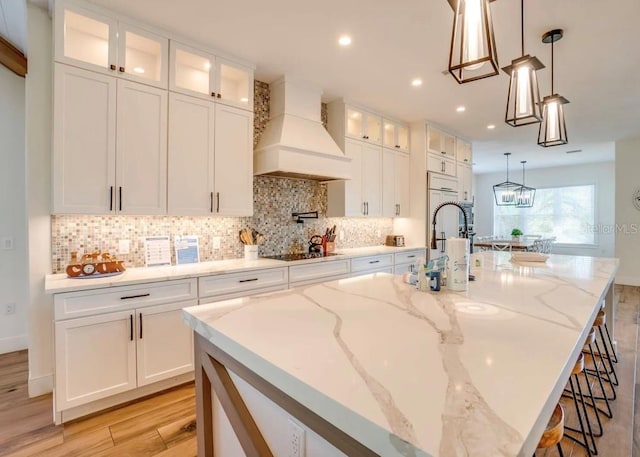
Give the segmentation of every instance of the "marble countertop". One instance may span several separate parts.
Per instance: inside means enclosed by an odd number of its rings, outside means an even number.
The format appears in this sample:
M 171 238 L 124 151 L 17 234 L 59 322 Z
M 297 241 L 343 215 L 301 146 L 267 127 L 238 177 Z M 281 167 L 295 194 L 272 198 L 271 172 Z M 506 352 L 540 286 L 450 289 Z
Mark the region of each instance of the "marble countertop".
M 335 250 L 340 255 L 293 261 L 285 261 L 263 258 L 252 261 L 243 259 L 245 258 L 203 262 L 196 264 L 167 266 L 146 268 L 129 268 L 120 275 L 103 277 L 69 278 L 65 273 L 46 275 L 45 280 L 45 293 L 58 293 L 72 291 L 104 288 L 167 280 L 190 278 L 212 275 L 238 272 L 277 267 L 284 267 L 307 263 L 331 261 L 348 258 L 380 254 L 393 253 L 416 249 L 424 249 L 424 247 L 391 247 L 377 246 Z
M 531 456 L 585 339 L 588 329 L 619 266 L 616 259 L 552 255 L 546 263 L 512 263 L 507 252 L 485 252 L 472 255 L 484 258 L 482 268 L 471 268 L 476 277 L 466 292 L 420 292 L 397 277 L 381 273 L 184 309 L 184 319 L 194 330 L 259 375 L 382 456 L 487 457 Z

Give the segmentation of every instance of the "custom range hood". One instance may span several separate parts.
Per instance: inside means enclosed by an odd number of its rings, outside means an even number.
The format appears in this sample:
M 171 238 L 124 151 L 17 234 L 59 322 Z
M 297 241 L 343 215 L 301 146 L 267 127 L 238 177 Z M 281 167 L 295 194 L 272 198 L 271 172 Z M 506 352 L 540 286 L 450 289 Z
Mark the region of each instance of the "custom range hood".
M 254 152 L 254 174 L 325 181 L 351 179 L 351 158 L 345 156 L 321 123 L 321 90 L 307 83 L 295 80 L 285 76 L 271 84 L 270 119 Z

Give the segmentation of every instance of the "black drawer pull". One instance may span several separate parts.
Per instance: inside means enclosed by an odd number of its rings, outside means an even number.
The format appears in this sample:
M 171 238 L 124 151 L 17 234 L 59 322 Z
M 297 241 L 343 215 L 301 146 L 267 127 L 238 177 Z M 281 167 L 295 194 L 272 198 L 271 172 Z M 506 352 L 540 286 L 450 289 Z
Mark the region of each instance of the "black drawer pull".
M 142 322 L 143 317 L 142 313 L 139 313 L 140 322 L 139 323 L 139 338 L 142 339 L 143 335 L 143 320 Z
M 133 341 L 133 314 L 130 314 L 130 341 Z
M 250 282 L 258 281 L 259 278 L 253 278 L 249 279 L 239 280 L 239 283 L 243 283 Z
M 150 293 L 145 293 L 147 294 L 143 294 L 128 296 L 120 297 L 121 300 L 133 299 L 138 298 L 146 297 L 150 296 Z
M 378 263 L 381 261 L 379 260 L 372 260 L 374 261 L 369 261 L 369 264 L 373 264 Z
M 407 258 L 414 258 L 417 256 L 415 255 L 411 255 L 407 256 Z

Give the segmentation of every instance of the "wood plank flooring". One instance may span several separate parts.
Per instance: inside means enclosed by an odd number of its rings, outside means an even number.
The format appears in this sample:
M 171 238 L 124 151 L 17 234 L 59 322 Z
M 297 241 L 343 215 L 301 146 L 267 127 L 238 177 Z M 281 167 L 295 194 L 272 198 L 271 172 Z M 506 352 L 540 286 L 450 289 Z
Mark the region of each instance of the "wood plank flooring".
M 29 399 L 27 391 L 28 368 L 26 351 L 0 355 L 0 456 L 23 457 L 37 456 L 42 457 L 191 457 L 197 454 L 195 432 L 195 391 L 192 383 L 85 418 L 59 426 L 52 424 L 52 399 L 50 395 Z M 617 287 L 618 309 L 616 328 L 620 362 L 617 366 L 620 383 L 617 400 L 613 403 L 614 420 L 604 420 L 604 436 L 598 439 L 599 455 L 606 457 L 640 457 L 640 365 L 637 360 L 640 349 L 640 287 Z M 583 449 L 564 439 L 563 446 L 566 457 L 581 457 L 586 455 Z M 535 453 L 537 457 L 555 457 L 557 453 L 554 449 Z

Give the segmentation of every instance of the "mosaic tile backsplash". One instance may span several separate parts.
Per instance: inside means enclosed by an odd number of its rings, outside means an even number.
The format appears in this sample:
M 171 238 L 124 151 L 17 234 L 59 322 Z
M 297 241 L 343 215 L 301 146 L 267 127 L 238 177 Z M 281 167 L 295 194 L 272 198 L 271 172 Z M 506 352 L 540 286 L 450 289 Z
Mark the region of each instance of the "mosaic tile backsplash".
M 99 250 L 117 254 L 119 240 L 130 240 L 130 254 L 117 256 L 129 267 L 144 267 L 144 248 L 143 237 L 163 235 L 168 235 L 173 239 L 177 235 L 198 235 L 201 261 L 241 258 L 244 254 L 243 247 L 237 235 L 242 228 L 254 228 L 265 236 L 265 242 L 259 248 L 260 256 L 307 251 L 309 238 L 315 234 L 323 234 L 326 228 L 336 225 L 336 233 L 344 232 L 344 239 L 336 239 L 337 248 L 360 247 L 383 244 L 386 236 L 393 232 L 393 220 L 389 218 L 325 218 L 327 203 L 326 185 L 314 181 L 285 179 L 260 176 L 254 178 L 254 213 L 253 217 L 227 218 L 207 216 L 120 216 L 58 215 L 52 216 L 52 273 L 63 273 L 73 250 L 81 253 Z M 254 147 L 258 141 L 269 116 L 269 85 L 256 80 L 255 89 Z M 303 224 L 297 224 L 291 213 L 308 211 L 319 211 L 319 219 L 309 219 Z M 213 249 L 213 237 L 220 237 L 220 249 Z M 326 105 L 322 105 L 322 118 L 326 125 Z M 172 264 L 176 263 L 172 240 Z

